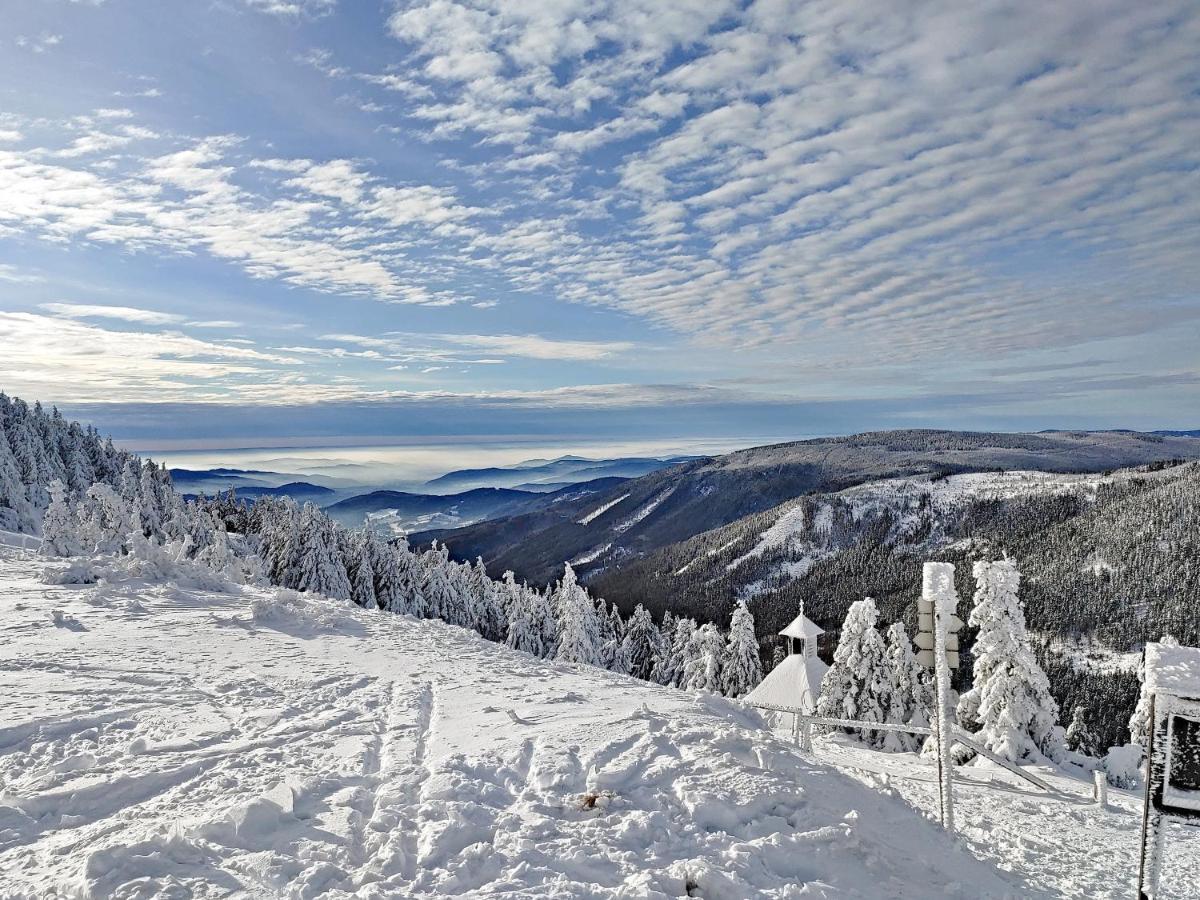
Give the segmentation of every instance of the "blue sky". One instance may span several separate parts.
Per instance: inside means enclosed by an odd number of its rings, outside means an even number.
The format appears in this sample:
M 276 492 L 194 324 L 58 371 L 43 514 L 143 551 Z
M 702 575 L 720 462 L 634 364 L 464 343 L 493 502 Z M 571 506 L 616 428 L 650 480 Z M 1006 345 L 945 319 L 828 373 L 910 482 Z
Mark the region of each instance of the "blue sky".
M 63 406 L 132 441 L 238 445 L 328 436 L 402 438 L 550 435 L 582 439 L 780 437 L 887 427 L 1199 427 L 1200 9 L 1194 2 L 910 3 L 670 0 L 384 3 L 329 0 L 217 0 L 210 2 L 3 0 L 0 75 L 0 389 Z

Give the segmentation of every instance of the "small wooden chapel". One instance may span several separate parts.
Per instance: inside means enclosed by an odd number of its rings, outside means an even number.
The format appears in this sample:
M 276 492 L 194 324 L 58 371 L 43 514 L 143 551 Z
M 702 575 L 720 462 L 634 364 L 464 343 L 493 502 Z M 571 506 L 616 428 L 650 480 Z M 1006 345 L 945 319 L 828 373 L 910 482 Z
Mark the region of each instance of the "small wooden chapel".
M 804 616 L 802 608 L 800 614 L 778 634 L 788 639 L 789 654 L 745 698 L 748 702 L 798 708 L 810 715 L 815 712 L 822 679 L 828 667 L 817 655 L 817 638 L 824 630 Z

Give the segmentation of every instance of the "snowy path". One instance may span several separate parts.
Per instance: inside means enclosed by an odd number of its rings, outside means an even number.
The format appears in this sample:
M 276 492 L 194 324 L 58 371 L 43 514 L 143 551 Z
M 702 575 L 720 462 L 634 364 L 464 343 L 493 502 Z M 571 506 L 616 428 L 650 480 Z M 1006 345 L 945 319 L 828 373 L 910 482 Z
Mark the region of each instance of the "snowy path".
M 1126 898 L 1135 895 L 1141 822 L 1141 795 L 1110 788 L 1108 811 L 1102 811 L 1093 803 L 1091 781 L 1041 767 L 1034 771 L 1060 793 L 1053 797 L 987 762 L 956 769 L 955 791 L 956 819 L 961 834 L 973 852 L 1043 888 L 1045 896 L 1069 898 Z M 934 813 L 938 806 L 936 776 L 932 765 L 912 754 L 888 754 L 872 751 L 842 738 L 815 738 L 816 757 L 883 790 L 894 791 L 918 808 Z M 1172 825 L 1162 883 L 1164 900 L 1200 897 L 1200 828 Z
M 458 895 L 536 897 L 929 897 L 1026 896 L 1026 885 L 955 847 L 905 803 L 795 754 L 786 744 L 756 729 L 757 718 L 719 699 L 658 688 L 595 670 L 580 671 L 517 654 L 440 623 L 414 621 L 317 600 L 251 591 L 229 595 L 165 585 L 47 586 L 37 578 L 42 562 L 0 547 L 0 897 L 398 897 Z

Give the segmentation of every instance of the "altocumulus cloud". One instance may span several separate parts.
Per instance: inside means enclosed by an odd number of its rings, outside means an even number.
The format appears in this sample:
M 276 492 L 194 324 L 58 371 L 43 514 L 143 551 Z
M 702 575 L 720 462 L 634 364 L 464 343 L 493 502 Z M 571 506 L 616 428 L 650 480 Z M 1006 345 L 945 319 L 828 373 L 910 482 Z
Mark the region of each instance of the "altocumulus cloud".
M 302 46 L 299 63 L 373 117 L 373 133 L 419 143 L 438 163 L 407 179 L 352 140 L 299 147 L 245 121 L 239 133 L 189 133 L 198 117 L 172 129 L 136 110 L 101 108 L 56 121 L 16 115 L 0 116 L 0 237 L 176 257 L 203 255 L 254 279 L 315 293 L 426 307 L 398 310 L 385 328 L 357 335 L 325 318 L 287 350 L 261 350 L 169 332 L 203 323 L 128 307 L 59 302 L 5 327 L 36 335 L 47 323 L 110 343 L 128 340 L 92 320 L 118 322 L 153 335 L 139 365 L 161 377 L 160 390 L 271 403 L 286 398 L 400 397 L 390 382 L 357 387 L 282 358 L 377 363 L 382 371 L 431 375 L 501 361 L 604 364 L 629 359 L 641 322 L 685 343 L 750 349 L 773 361 L 801 347 L 807 372 L 838 363 L 914 369 L 926 360 L 961 370 L 1006 359 L 1036 374 L 1046 352 L 1195 323 L 1200 272 L 1200 6 L 1183 0 L 1138 4 L 1103 0 L 870 3 L 865 0 L 574 0 L 537 4 L 482 0 L 396 4 L 353 23 L 376 30 L 373 54 Z M 519 304 L 529 297 L 627 313 L 621 333 L 559 337 L 521 334 L 534 315 L 504 327 L 407 319 L 457 306 L 484 322 L 492 305 Z M 246 0 L 228 7 L 250 22 L 321 42 L 319 17 L 348 14 L 331 0 Z M 1099 392 L 1190 383 L 1190 371 L 1166 365 L 1140 381 L 1110 372 L 1073 382 L 1071 390 Z M 1084 348 L 1082 354 L 1121 361 L 1121 348 Z M 117 374 L 74 361 L 97 384 Z M 35 276 L 0 266 L 6 285 Z M 186 360 L 193 376 L 170 375 L 170 360 Z

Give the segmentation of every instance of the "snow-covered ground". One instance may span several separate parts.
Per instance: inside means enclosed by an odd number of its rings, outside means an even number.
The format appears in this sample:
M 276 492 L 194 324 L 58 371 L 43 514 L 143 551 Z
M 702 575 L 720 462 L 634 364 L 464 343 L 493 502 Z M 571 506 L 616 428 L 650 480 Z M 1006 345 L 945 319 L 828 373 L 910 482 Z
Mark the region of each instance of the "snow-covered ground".
M 48 585 L 39 576 L 46 563 L 12 547 L 0 547 L 0 898 L 93 897 L 401 897 L 457 895 L 523 897 L 1019 897 L 1036 893 L 1036 885 L 974 857 L 901 799 L 807 759 L 762 728 L 758 716 L 722 699 L 657 687 L 598 670 L 562 666 L 519 654 L 442 623 L 417 621 L 285 592 L 235 588 L 226 593 L 159 584 Z
M 1037 766 L 1030 770 L 1057 790 L 1052 796 L 985 760 L 955 769 L 955 820 L 964 844 L 974 853 L 1022 879 L 1030 896 L 1073 898 L 1127 898 L 1136 895 L 1142 806 L 1142 793 L 1109 788 L 1108 807 L 1102 811 L 1093 800 L 1090 775 Z M 918 808 L 932 812 L 938 809 L 937 777 L 932 763 L 914 754 L 882 754 L 841 735 L 814 738 L 814 758 L 833 765 L 888 794 L 904 798 Z M 1170 826 L 1162 883 L 1162 899 L 1186 900 L 1200 896 L 1200 829 L 1175 823 Z

